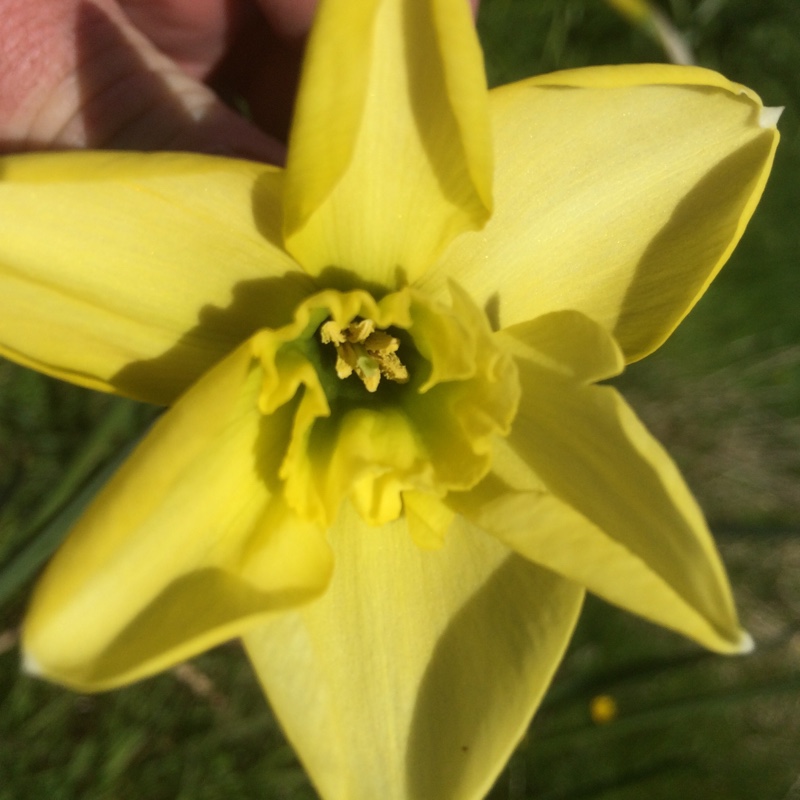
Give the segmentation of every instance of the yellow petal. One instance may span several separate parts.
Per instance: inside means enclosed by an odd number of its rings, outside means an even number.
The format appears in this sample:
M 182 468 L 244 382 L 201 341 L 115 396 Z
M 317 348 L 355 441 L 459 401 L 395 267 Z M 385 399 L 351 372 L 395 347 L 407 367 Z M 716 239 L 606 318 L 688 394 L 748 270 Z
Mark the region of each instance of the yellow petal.
M 319 528 L 297 520 L 275 493 L 279 463 L 288 439 L 292 408 L 290 403 L 268 418 L 261 415 L 257 406 L 262 380 L 247 343 L 211 371 L 165 414 L 75 527 L 38 584 L 24 625 L 23 646 L 29 670 L 79 689 L 105 689 L 150 675 L 238 634 L 269 612 L 303 603 L 324 589 L 331 570 L 330 551 Z
M 0 216 L 4 223 L 0 244 L 0 354 L 38 370 L 89 387 L 124 394 L 152 402 L 167 403 L 259 327 L 286 324 L 298 299 L 309 293 L 309 281 L 281 248 L 279 226 L 282 177 L 276 168 L 249 162 L 182 154 L 80 153 L 10 157 L 0 162 Z
M 254 340 L 270 379 L 260 402 L 265 414 L 285 403 L 303 387 L 294 422 L 291 441 L 280 471 L 287 503 L 302 516 L 328 526 L 335 518 L 341 501 L 347 496 L 366 520 L 375 526 L 393 520 L 403 512 L 401 493 L 412 490 L 443 497 L 449 489 L 465 489 L 477 483 L 490 468 L 492 437 L 509 431 L 520 395 L 513 357 L 499 345 L 482 312 L 454 284 L 452 308 L 433 303 L 409 286 L 376 300 L 365 291 L 340 292 L 330 289 L 313 295 L 297 308 L 296 321 L 283 329 L 261 331 Z M 392 340 L 406 379 L 396 382 L 388 375 L 371 389 L 350 370 L 342 370 L 334 339 L 358 335 L 359 327 Z
M 773 116 L 766 113 L 756 95 L 708 70 L 667 65 L 642 65 L 583 69 L 543 76 L 492 91 L 491 103 L 495 143 L 495 213 L 481 233 L 465 233 L 452 244 L 439 264 L 422 278 L 423 287 L 444 294 L 446 275 L 455 275 L 478 303 L 492 308 L 500 326 L 508 326 L 555 309 L 579 309 L 614 332 L 629 361 L 644 356 L 662 343 L 702 294 L 736 245 L 763 191 L 778 138 Z
M 437 497 L 429 493 L 408 491 L 403 494 L 403 502 L 409 533 L 415 544 L 422 549 L 438 549 L 444 544 L 445 538 L 455 518 L 454 512 Z
M 358 0 L 331 0 L 320 7 L 307 54 L 290 141 L 284 227 L 287 247 L 314 276 L 331 267 L 349 272 L 346 289 L 359 280 L 394 287 L 419 275 L 457 232 L 484 224 L 491 200 L 491 156 L 487 99 L 482 59 L 468 5 L 464 0 Z
M 526 358 L 518 358 L 523 393 L 519 411 L 506 445 L 531 471 L 528 477 L 501 452 L 495 455 L 496 475 L 457 501 L 454 508 L 528 558 L 586 586 L 591 591 L 627 609 L 691 637 L 713 649 L 729 653 L 745 649 L 747 641 L 739 627 L 726 575 L 700 510 L 670 458 L 612 388 L 589 385 Z M 538 335 L 534 325 L 519 325 L 509 331 L 536 348 Z
M 592 383 L 620 375 L 624 366 L 623 356 L 616 341 L 600 326 L 585 315 L 577 311 L 565 310 L 547 313 L 519 326 L 497 333 L 496 337 L 514 356 L 528 360 L 582 383 Z
M 324 800 L 478 800 L 484 796 L 524 731 L 549 682 L 572 632 L 583 594 L 575 585 L 512 554 L 490 537 L 463 525 L 451 531 L 441 549 L 421 550 L 411 541 L 404 518 L 376 530 L 363 523 L 357 513 L 346 505 L 330 537 L 335 554 L 335 573 L 326 594 L 307 607 L 281 615 L 245 637 L 246 646 L 274 710 Z

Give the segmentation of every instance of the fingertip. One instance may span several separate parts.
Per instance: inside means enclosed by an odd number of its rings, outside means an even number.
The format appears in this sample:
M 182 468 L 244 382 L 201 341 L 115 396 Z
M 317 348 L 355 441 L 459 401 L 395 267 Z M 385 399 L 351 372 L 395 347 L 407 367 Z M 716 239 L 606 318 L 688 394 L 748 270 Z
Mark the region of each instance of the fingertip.
M 298 39 L 304 37 L 310 29 L 319 0 L 258 0 L 259 5 L 273 30 L 279 35 L 288 39 Z

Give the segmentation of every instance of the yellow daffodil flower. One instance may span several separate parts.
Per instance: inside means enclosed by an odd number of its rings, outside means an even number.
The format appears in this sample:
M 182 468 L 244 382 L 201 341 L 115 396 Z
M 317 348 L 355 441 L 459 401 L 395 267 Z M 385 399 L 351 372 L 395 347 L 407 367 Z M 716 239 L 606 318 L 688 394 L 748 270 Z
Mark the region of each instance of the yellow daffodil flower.
M 326 800 L 458 800 L 483 796 L 524 731 L 568 643 L 585 590 L 723 653 L 747 650 L 724 571 L 700 511 L 672 462 L 612 387 L 595 385 L 660 346 L 703 292 L 739 239 L 763 189 L 777 140 L 775 118 L 752 92 L 708 70 L 667 66 L 623 66 L 561 72 L 486 91 L 479 45 L 465 0 L 325 0 L 309 44 L 286 168 L 202 155 L 79 152 L 4 158 L 0 188 L 0 340 L 4 356 L 85 386 L 171 406 L 77 524 L 38 584 L 24 625 L 23 648 L 29 670 L 83 691 L 115 687 L 153 674 L 231 637 L 242 636 L 266 694 L 318 790 Z

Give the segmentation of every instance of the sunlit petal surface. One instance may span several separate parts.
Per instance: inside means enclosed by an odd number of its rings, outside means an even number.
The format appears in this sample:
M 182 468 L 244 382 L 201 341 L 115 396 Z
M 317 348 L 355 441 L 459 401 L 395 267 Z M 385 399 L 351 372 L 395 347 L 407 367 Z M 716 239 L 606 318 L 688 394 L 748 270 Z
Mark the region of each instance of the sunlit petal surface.
M 739 627 L 727 578 L 702 514 L 669 456 L 651 436 L 613 388 L 588 385 L 577 369 L 572 375 L 547 364 L 554 353 L 547 317 L 512 328 L 508 331 L 528 348 L 518 361 L 523 394 L 513 431 L 495 457 L 495 474 L 454 506 L 523 555 L 576 581 L 606 599 L 725 653 L 746 649 L 748 640 Z M 572 324 L 574 351 L 598 353 L 598 371 L 603 346 L 588 348 L 592 340 L 611 339 L 598 324 Z M 573 312 L 553 314 L 556 329 L 566 333 L 565 317 L 579 316 Z
M 491 149 L 483 64 L 467 3 L 462 0 L 436 0 L 427 4 L 397 0 L 336 0 L 322 5 L 310 44 L 292 133 L 288 165 L 285 226 L 287 248 L 315 276 L 329 268 L 355 273 L 359 279 L 395 288 L 418 276 L 457 232 L 482 225 L 489 212 L 491 185 Z
M 377 529 L 367 526 L 347 505 L 330 534 L 336 564 L 331 585 L 319 600 L 295 612 L 283 614 L 244 637 L 247 649 L 272 705 L 320 793 L 327 800 L 429 800 L 436 798 L 465 800 L 483 797 L 515 746 L 545 690 L 569 638 L 581 604 L 582 589 L 522 559 L 480 531 L 456 525 L 440 550 L 420 550 L 410 537 L 404 519 Z
M 493 90 L 490 94 L 495 148 L 495 212 L 484 230 L 459 236 L 436 267 L 422 278 L 423 286 L 440 292 L 448 275 L 455 274 L 476 300 L 485 304 L 499 326 L 507 326 L 555 309 L 579 309 L 615 333 L 629 361 L 644 356 L 662 343 L 698 299 L 734 248 L 762 193 L 778 137 L 774 122 L 751 92 L 705 69 L 661 65 L 593 68 L 546 75 Z
M 37 586 L 25 623 L 23 644 L 28 670 L 79 689 L 101 689 L 129 682 L 161 670 L 240 633 L 267 612 L 301 603 L 324 590 L 331 567 L 330 553 L 320 528 L 293 517 L 276 491 L 279 460 L 287 439 L 291 407 L 266 418 L 258 412 L 257 400 L 263 379 L 247 343 L 207 374 L 159 422 L 91 506 L 52 561 Z
M 286 324 L 298 300 L 308 293 L 311 283 L 282 249 L 279 228 L 279 206 L 283 179 L 276 167 L 199 155 L 78 152 L 21 156 L 3 160 L 0 187 L 0 214 L 3 224 L 0 246 L 0 354 L 36 369 L 79 384 L 158 403 L 171 402 L 200 375 L 258 328 Z

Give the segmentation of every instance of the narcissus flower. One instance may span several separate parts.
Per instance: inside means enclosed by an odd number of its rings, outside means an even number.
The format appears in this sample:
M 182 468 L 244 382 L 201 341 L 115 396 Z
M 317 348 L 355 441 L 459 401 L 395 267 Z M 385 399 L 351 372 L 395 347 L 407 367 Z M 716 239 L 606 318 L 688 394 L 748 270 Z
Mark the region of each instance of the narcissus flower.
M 622 66 L 555 73 L 487 92 L 472 20 L 464 0 L 329 0 L 321 5 L 307 56 L 285 170 L 257 163 L 189 154 L 85 153 L 28 155 L 4 159 L 0 193 L 0 342 L 8 358 L 78 384 L 171 406 L 70 534 L 37 586 L 24 626 L 23 647 L 30 670 L 80 690 L 106 689 L 143 678 L 231 637 L 241 636 L 276 713 L 324 799 L 477 798 L 486 792 L 530 720 L 567 645 L 586 590 L 723 653 L 746 650 L 724 571 L 702 516 L 672 462 L 612 387 L 595 385 L 659 346 L 693 305 L 732 251 L 762 192 L 777 140 L 775 120 L 752 92 L 704 69 L 657 66 Z

